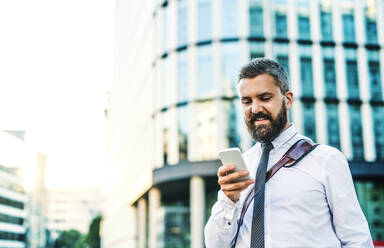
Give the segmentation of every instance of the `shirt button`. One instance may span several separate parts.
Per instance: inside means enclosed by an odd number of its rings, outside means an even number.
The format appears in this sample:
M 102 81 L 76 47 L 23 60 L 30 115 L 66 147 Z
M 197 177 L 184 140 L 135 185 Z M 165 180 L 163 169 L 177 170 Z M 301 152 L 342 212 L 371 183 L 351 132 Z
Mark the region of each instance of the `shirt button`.
M 268 208 L 268 204 L 267 205 L 266 203 L 265 208 Z
M 267 229 L 265 233 L 267 236 L 269 233 Z

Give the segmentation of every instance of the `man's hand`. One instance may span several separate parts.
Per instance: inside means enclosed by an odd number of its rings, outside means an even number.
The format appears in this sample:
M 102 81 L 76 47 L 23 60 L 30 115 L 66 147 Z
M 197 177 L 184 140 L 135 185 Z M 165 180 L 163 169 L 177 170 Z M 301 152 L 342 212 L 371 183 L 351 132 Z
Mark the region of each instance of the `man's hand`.
M 234 180 L 248 175 L 250 173 L 246 170 L 241 170 L 237 172 L 234 172 L 235 168 L 235 165 L 231 165 L 227 164 L 220 167 L 217 174 L 218 178 L 218 182 L 221 187 L 221 189 L 227 197 L 231 199 L 232 201 L 236 203 L 240 197 L 240 193 L 250 185 L 254 183 L 254 180 L 252 179 L 236 182 L 231 182 Z

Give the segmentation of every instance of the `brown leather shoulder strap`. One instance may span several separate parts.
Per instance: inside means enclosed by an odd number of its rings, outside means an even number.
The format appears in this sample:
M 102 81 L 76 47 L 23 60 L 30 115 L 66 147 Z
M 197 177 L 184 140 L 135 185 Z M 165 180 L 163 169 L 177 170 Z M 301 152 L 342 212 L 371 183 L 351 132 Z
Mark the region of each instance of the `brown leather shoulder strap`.
M 271 169 L 267 171 L 266 178 L 266 182 L 280 169 L 284 166 L 285 167 L 291 167 L 293 166 L 309 153 L 319 145 L 315 144 L 305 139 L 300 139 L 293 145 L 290 148 L 284 155 Z M 233 248 L 235 246 L 241 225 L 242 225 L 245 214 L 250 204 L 254 198 L 254 191 L 252 187 L 244 201 L 244 202 L 238 223 L 238 227 L 234 241 Z

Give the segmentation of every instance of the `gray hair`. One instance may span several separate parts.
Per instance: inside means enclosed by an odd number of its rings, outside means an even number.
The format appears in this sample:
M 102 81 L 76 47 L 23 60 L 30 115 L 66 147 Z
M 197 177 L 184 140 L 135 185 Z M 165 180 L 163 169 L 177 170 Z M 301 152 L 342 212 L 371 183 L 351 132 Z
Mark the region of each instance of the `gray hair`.
M 275 83 L 279 86 L 281 93 L 284 94 L 289 91 L 289 81 L 288 74 L 281 64 L 274 60 L 267 58 L 255 58 L 241 68 L 238 77 L 238 83 L 242 79 L 246 78 L 250 79 L 263 74 L 268 74 L 275 78 Z

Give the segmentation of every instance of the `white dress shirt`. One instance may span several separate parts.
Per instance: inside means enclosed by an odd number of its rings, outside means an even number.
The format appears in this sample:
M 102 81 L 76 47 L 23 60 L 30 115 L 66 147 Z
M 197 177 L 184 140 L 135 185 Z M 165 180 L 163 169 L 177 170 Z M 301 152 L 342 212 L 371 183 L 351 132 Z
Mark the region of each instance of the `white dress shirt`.
M 264 211 L 265 233 L 265 248 L 281 248 L 285 247 L 300 248 L 322 247 L 326 248 L 349 247 L 357 248 L 374 247 L 367 222 L 358 202 L 347 160 L 341 152 L 334 148 L 324 145 L 319 145 L 294 166 L 289 168 L 282 167 L 265 185 L 265 207 Z M 213 206 L 211 215 L 205 228 L 205 242 L 207 248 L 223 248 L 230 247 L 237 230 L 237 224 L 245 198 L 254 187 L 250 186 L 241 193 L 239 201 L 235 204 L 220 190 L 218 194 L 218 200 Z M 297 140 L 304 138 L 308 138 L 297 133 L 296 128 L 292 125 L 281 133 L 272 143 L 274 147 L 269 154 L 268 169 L 274 165 Z M 247 210 L 239 234 L 236 247 L 241 248 L 250 247 L 253 207 L 253 201 Z M 242 155 L 252 178 L 254 178 L 262 152 L 259 142 Z

